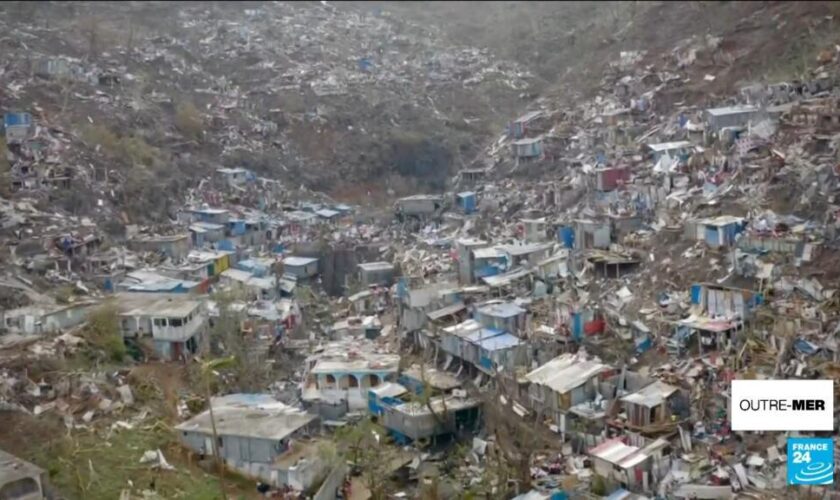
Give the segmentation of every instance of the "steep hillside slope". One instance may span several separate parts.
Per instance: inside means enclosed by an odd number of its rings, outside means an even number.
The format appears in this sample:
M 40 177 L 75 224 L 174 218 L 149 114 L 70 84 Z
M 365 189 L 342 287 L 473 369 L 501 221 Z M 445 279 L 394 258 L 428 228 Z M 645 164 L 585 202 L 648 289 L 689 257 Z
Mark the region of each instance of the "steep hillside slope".
M 355 12 L 319 3 L 130 3 L 6 4 L 0 17 L 6 61 L 2 74 L 1 99 L 5 110 L 31 112 L 48 142 L 63 142 L 59 160 L 87 180 L 81 184 L 92 192 L 64 203 L 65 207 L 86 211 L 86 199 L 105 198 L 135 215 L 163 216 L 166 204 L 193 179 L 219 166 L 241 166 L 288 181 L 351 196 L 350 186 L 367 196 L 367 190 L 440 189 L 455 166 L 477 151 L 489 123 L 496 123 L 523 105 L 532 78 L 523 66 L 495 59 L 488 51 L 450 43 L 432 28 L 393 18 L 381 11 Z
M 33 115 L 45 153 L 29 162 L 54 177 L 69 174 L 79 179 L 70 191 L 36 189 L 28 194 L 70 212 L 111 214 L 114 208 L 125 219 L 161 219 L 176 208 L 186 187 L 219 166 L 243 166 L 294 185 L 324 190 L 347 201 L 375 202 L 413 191 L 442 189 L 452 174 L 474 160 L 512 117 L 528 108 L 537 96 L 567 103 L 596 93 L 621 52 L 644 50 L 644 62 L 656 72 L 665 57 L 693 57 L 688 79 L 658 95 L 656 106 L 717 100 L 745 81 L 796 77 L 818 51 L 837 41 L 836 4 L 828 2 L 790 3 L 776 2 L 491 2 L 480 4 L 465 2 L 296 2 L 194 3 L 190 2 L 50 3 L 11 2 L 0 5 L 0 45 L 6 57 L 0 72 L 0 101 L 4 111 L 26 111 Z M 721 50 L 715 58 L 686 52 L 689 39 L 708 35 L 721 38 Z M 4 194 L 21 166 L 0 164 Z

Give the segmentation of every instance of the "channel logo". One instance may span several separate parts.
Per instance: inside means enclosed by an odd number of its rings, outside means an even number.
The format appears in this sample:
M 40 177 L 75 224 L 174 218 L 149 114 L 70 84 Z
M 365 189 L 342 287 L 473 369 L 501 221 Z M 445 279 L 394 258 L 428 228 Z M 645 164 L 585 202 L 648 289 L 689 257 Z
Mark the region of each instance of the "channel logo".
M 792 485 L 833 485 L 834 473 L 834 447 L 832 438 L 788 438 L 787 445 L 787 484 Z
M 732 380 L 730 405 L 731 427 L 733 431 L 834 431 L 834 380 L 768 380 Z

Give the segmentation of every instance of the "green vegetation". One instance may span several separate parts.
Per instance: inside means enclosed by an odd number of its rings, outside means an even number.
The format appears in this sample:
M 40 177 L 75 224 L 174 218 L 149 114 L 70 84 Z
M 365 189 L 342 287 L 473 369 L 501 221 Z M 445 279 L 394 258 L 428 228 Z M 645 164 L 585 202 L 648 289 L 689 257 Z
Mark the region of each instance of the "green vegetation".
M 105 126 L 98 125 L 85 127 L 82 132 L 83 141 L 95 146 L 99 146 L 106 155 L 122 161 L 127 161 L 133 165 L 153 166 L 161 160 L 161 154 L 158 149 L 148 144 L 143 138 L 135 136 L 120 137 Z
M 178 105 L 175 117 L 175 123 L 177 127 L 185 137 L 192 139 L 199 140 L 203 136 L 204 125 L 202 117 L 198 110 L 191 102 L 187 102 Z
M 177 462 L 179 448 L 168 446 L 172 437 L 169 432 L 158 428 L 140 428 L 111 434 L 103 430 L 80 433 L 47 441 L 29 458 L 48 471 L 50 483 L 68 498 L 119 499 L 122 489 L 131 489 L 135 495 L 145 489 L 150 489 L 150 484 L 154 479 L 156 492 L 163 498 L 202 499 L 215 499 L 221 497 L 217 478 L 202 471 L 196 466 Z M 173 471 L 153 471 L 149 464 L 140 464 L 139 461 L 145 451 L 161 449 L 168 461 L 177 468 Z M 251 490 L 254 484 L 241 478 L 235 478 L 242 490 Z M 243 496 L 232 496 L 228 498 L 246 498 Z M 133 489 L 129 485 L 129 481 L 134 484 Z M 228 473 L 228 482 L 232 479 Z
M 604 478 L 596 474 L 593 478 L 591 485 L 591 492 L 596 495 L 603 496 L 607 494 L 606 482 L 605 482 Z
M 103 351 L 107 358 L 114 361 L 122 361 L 126 354 L 126 348 L 123 340 L 119 332 L 118 313 L 116 306 L 111 303 L 107 303 L 92 313 L 88 319 L 88 323 L 83 332 L 84 337 L 92 346 Z
M 354 425 L 349 425 L 338 429 L 335 435 L 335 439 L 339 450 L 351 466 L 354 472 L 360 475 L 365 485 L 370 491 L 372 500 L 381 500 L 386 498 L 386 477 L 389 471 L 389 465 L 396 452 L 394 448 L 388 445 L 390 440 L 384 428 L 369 419 L 365 419 Z

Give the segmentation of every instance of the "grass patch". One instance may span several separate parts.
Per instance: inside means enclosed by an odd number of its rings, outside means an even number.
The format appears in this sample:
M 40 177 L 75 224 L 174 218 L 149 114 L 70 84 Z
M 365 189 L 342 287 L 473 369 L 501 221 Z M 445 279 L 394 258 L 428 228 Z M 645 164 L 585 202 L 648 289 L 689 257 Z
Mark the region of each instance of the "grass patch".
M 177 445 L 172 445 L 170 432 L 156 429 L 123 430 L 108 437 L 108 431 L 104 430 L 83 432 L 47 442 L 31 456 L 32 460 L 50 474 L 50 484 L 69 498 L 113 499 L 119 498 L 122 490 L 131 489 L 133 496 L 148 488 L 154 479 L 156 492 L 161 498 L 202 499 L 212 499 L 221 498 L 218 479 L 200 469 L 177 460 Z M 176 469 L 175 471 L 155 471 L 138 462 L 145 451 L 160 449 Z M 232 478 L 227 474 L 228 484 L 234 481 L 240 491 L 245 491 L 246 484 L 253 490 L 253 483 L 240 478 Z M 241 492 L 238 496 L 229 494 L 229 498 L 248 498 L 246 494 Z

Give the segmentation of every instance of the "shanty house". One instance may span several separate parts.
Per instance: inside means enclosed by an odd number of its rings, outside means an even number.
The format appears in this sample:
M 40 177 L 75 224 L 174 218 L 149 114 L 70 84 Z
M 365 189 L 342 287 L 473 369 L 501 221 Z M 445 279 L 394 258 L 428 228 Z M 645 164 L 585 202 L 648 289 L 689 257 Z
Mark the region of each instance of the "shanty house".
M 208 410 L 175 427 L 181 441 L 186 447 L 203 456 L 213 455 L 216 451 L 226 465 L 250 477 L 254 477 L 276 487 L 289 486 L 296 489 L 304 490 L 313 486 L 326 470 L 325 464 L 314 454 L 299 453 L 305 445 L 303 439 L 317 430 L 318 416 L 285 405 L 267 394 L 231 394 L 211 399 L 215 428 Z M 294 455 L 292 460 L 283 460 L 286 455 Z
M 592 459 L 594 472 L 610 481 L 620 482 L 632 491 L 650 491 L 655 484 L 661 479 L 670 467 L 669 457 L 670 447 L 668 441 L 659 438 L 643 448 L 627 445 L 619 437 L 604 442 L 589 450 L 588 454 Z
M 471 214 L 475 212 L 477 207 L 476 193 L 472 191 L 456 193 L 456 203 L 459 208 L 463 213 L 467 214 Z
M 530 265 L 535 265 L 549 256 L 553 247 L 553 243 L 529 243 L 527 244 L 503 245 L 497 247 L 506 255 L 509 269 L 517 266 L 526 261 Z
M 603 248 L 609 248 L 612 238 L 612 233 L 609 221 L 597 221 L 585 219 L 579 219 L 574 222 L 574 230 L 575 234 L 572 240 L 576 249 Z
M 706 109 L 705 116 L 708 130 L 712 132 L 717 132 L 724 128 L 735 127 L 745 127 L 752 121 L 756 120 L 760 111 L 758 107 L 751 105 L 744 105 L 740 106 L 735 106 Z
M 227 209 L 207 208 L 199 208 L 197 209 L 189 209 L 185 212 L 190 216 L 192 222 L 203 222 L 226 225 L 230 219 L 230 213 Z
M 513 302 L 501 302 L 483 305 L 477 308 L 474 315 L 475 320 L 487 328 L 509 332 L 521 337 L 526 334 L 528 326 L 528 312 Z
M 138 237 L 133 239 L 128 242 L 129 249 L 140 252 L 154 252 L 159 253 L 168 257 L 174 261 L 180 261 L 186 258 L 190 251 L 193 240 L 188 232 L 183 234 L 167 235 L 161 236 L 155 235 Z
M 138 293 L 154 293 L 187 294 L 204 292 L 201 282 L 195 281 L 172 278 L 158 273 L 152 270 L 138 270 L 126 274 L 123 280 L 116 285 L 119 291 Z
M 219 168 L 215 171 L 231 186 L 239 186 L 248 182 L 256 179 L 255 175 L 250 171 L 240 167 L 235 168 Z
M 698 352 L 703 353 L 720 350 L 733 345 L 733 335 L 752 315 L 754 308 L 763 302 L 762 295 L 749 290 L 726 287 L 712 284 L 693 284 L 690 291 L 691 305 L 691 316 L 674 322 L 674 334 L 668 342 L 669 351 L 675 353 L 689 347 L 689 339 L 696 334 L 698 345 Z
M 572 408 L 595 400 L 599 390 L 599 378 L 612 370 L 609 366 L 593 360 L 582 360 L 571 354 L 563 354 L 527 374 L 526 378 L 530 384 L 528 391 L 529 406 L 535 411 L 540 412 L 551 417 L 562 433 L 566 432 L 571 428 L 567 423 L 567 418 Z
M 654 163 L 658 162 L 663 155 L 667 155 L 671 157 L 678 157 L 683 161 L 687 161 L 693 147 L 691 142 L 687 141 L 673 141 L 675 142 L 659 143 L 651 143 L 646 145 L 646 150 L 650 155 Z
M 526 218 L 521 220 L 524 238 L 526 242 L 532 243 L 545 241 L 547 238 L 547 232 L 548 224 L 545 217 L 535 219 Z
M 318 272 L 318 258 L 307 257 L 289 256 L 283 259 L 283 266 L 284 274 L 294 277 L 299 280 L 304 280 L 315 276 Z
M 456 253 L 457 257 L 459 282 L 462 284 L 470 284 L 477 278 L 474 273 L 480 266 L 474 254 L 476 250 L 486 247 L 488 243 L 484 241 L 472 238 L 463 238 L 456 241 Z
M 508 126 L 508 136 L 517 140 L 526 136 L 530 125 L 545 115 L 542 111 L 531 111 L 511 122 Z
M 393 264 L 386 262 L 372 262 L 370 263 L 363 263 L 358 265 L 359 273 L 359 281 L 363 286 L 367 286 L 375 284 L 382 285 L 382 284 L 389 285 L 393 283 L 395 270 Z
M 606 192 L 613 191 L 626 184 L 630 179 L 631 173 L 629 167 L 620 166 L 615 167 L 603 167 L 595 169 L 594 173 L 595 183 L 595 189 L 600 192 Z
M 671 397 L 678 393 L 678 388 L 657 380 L 637 391 L 621 398 L 622 403 L 627 414 L 628 422 L 632 427 L 641 428 L 666 422 L 672 413 L 669 403 Z
M 537 137 L 535 138 L 525 138 L 514 141 L 511 145 L 513 154 L 515 159 L 529 159 L 541 157 L 543 153 L 543 141 L 542 137 Z
M 33 132 L 33 124 L 31 114 L 25 113 L 5 113 L 4 118 L 5 138 L 7 144 L 17 144 L 29 139 Z
M 389 406 L 396 406 L 404 403 L 399 397 L 408 393 L 408 389 L 398 383 L 391 382 L 387 382 L 377 387 L 369 389 L 368 394 L 368 410 L 371 415 L 381 416 Z
M 685 226 L 686 236 L 691 239 L 695 239 L 699 241 L 704 241 L 711 247 L 719 247 L 734 246 L 737 235 L 744 231 L 746 224 L 744 218 L 731 216 L 718 216 L 720 217 L 709 218 L 689 221 Z
M 507 268 L 507 258 L 505 253 L 500 249 L 493 247 L 487 247 L 485 248 L 476 248 L 471 252 L 472 260 L 472 278 L 469 282 L 477 281 L 485 277 L 498 275 L 504 272 Z
M 444 201 L 442 196 L 436 195 L 428 195 L 418 194 L 397 200 L 396 207 L 398 215 L 405 217 L 425 218 L 434 216 L 442 210 L 444 206 Z
M 200 248 L 207 244 L 214 243 L 225 239 L 225 226 L 221 224 L 217 224 L 204 222 L 195 222 L 188 227 L 192 238 L 192 243 L 196 248 Z
M 443 329 L 439 336 L 440 346 L 442 350 L 483 372 L 492 375 L 501 369 L 512 369 L 523 364 L 526 360 L 526 345 L 521 339 L 504 331 L 485 327 L 475 320 L 467 320 L 461 323 Z

